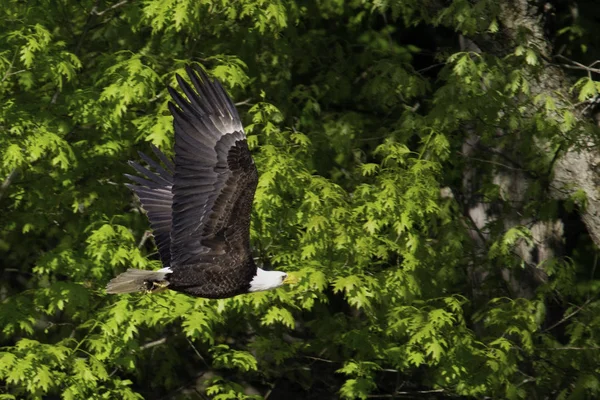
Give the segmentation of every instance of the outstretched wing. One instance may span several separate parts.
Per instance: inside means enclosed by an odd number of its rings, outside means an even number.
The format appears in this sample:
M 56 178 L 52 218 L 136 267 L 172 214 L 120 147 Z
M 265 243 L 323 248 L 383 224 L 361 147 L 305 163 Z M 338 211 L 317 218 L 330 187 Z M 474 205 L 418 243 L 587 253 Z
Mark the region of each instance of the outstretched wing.
M 171 261 L 173 267 L 203 262 L 207 256 L 228 255 L 241 264 L 249 255 L 249 231 L 252 202 L 258 179 L 257 171 L 247 146 L 246 138 L 236 108 L 221 85 L 215 80 L 211 80 L 201 68 L 186 67 L 187 72 L 194 89 L 178 75 L 177 80 L 187 100 L 172 88 L 168 88 L 176 105 L 170 103 L 169 108 L 174 117 L 175 137 L 175 169 L 173 189 L 171 244 Z
M 138 185 L 126 184 L 126 186 L 136 193 L 140 200 L 150 222 L 157 247 L 158 247 L 159 255 L 164 266 L 168 267 L 171 261 L 170 242 L 172 207 L 173 197 L 172 193 L 174 164 L 157 148 L 152 145 L 152 149 L 155 154 L 163 163 L 164 167 L 141 152 L 139 154 L 142 159 L 148 164 L 148 168 L 142 166 L 132 161 L 128 163 L 145 178 L 126 174 L 128 178 Z

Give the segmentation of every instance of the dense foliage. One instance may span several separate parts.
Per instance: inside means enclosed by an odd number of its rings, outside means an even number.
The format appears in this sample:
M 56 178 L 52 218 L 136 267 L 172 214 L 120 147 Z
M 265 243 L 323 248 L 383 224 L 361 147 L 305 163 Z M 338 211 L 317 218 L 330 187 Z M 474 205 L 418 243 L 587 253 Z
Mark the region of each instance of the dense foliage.
M 146 0 L 142 1 L 4 0 L 0 9 L 0 267 L 0 399 L 27 399 L 332 398 L 405 397 L 582 398 L 600 396 L 600 290 L 596 248 L 580 216 L 589 199 L 578 188 L 560 200 L 551 190 L 553 167 L 566 149 L 594 148 L 598 131 L 592 117 L 600 90 L 599 69 L 587 66 L 599 57 L 600 11 L 593 1 L 551 1 L 529 7 L 516 24 L 512 16 L 528 2 L 482 0 L 424 1 Z M 296 286 L 219 301 L 192 298 L 171 292 L 154 295 L 107 296 L 103 291 L 107 281 L 128 267 L 155 269 L 161 266 L 138 202 L 123 185 L 128 161 L 153 143 L 171 155 L 173 135 L 166 88 L 188 62 L 199 62 L 221 80 L 238 104 L 260 174 L 250 234 L 259 265 L 294 273 L 300 280 Z M 539 251 L 536 228 L 557 225 L 558 238 Z M 481 206 L 487 213 L 482 227 L 469 211 Z M 518 187 L 502 184 L 509 178 L 527 182 Z M 466 149 L 476 138 L 479 154 Z

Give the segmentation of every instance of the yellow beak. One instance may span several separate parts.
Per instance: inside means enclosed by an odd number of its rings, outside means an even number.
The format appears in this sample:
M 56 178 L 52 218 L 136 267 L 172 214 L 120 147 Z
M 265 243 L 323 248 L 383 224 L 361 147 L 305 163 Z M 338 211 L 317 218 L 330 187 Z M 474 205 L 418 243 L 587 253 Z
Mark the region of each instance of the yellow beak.
M 283 284 L 294 284 L 298 283 L 298 279 L 296 276 L 288 274 L 286 278 L 283 280 Z

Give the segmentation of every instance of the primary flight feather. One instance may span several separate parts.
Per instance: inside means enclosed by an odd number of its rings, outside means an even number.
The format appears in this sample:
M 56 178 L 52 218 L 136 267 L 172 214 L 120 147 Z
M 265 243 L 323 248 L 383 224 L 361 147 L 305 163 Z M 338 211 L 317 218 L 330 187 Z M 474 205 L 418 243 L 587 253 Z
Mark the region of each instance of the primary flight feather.
M 258 173 L 248 148 L 245 134 L 235 106 L 218 81 L 210 79 L 201 68 L 188 66 L 186 70 L 192 86 L 177 74 L 177 81 L 183 94 L 168 88 L 174 103 L 169 103 L 169 108 L 174 118 L 175 142 L 174 149 L 175 155 L 173 163 L 158 149 L 153 146 L 153 151 L 160 162 L 140 153 L 148 168 L 131 161 L 130 165 L 142 176 L 126 175 L 135 183 L 126 185 L 135 192 L 147 214 L 164 268 L 154 271 L 131 269 L 111 280 L 107 286 L 107 293 L 127 293 L 139 291 L 154 291 L 164 287 L 198 297 L 224 298 L 250 292 L 275 288 L 291 281 L 287 274 L 277 271 L 265 271 L 256 266 L 252 257 L 249 238 L 250 218 L 253 199 L 258 180 Z

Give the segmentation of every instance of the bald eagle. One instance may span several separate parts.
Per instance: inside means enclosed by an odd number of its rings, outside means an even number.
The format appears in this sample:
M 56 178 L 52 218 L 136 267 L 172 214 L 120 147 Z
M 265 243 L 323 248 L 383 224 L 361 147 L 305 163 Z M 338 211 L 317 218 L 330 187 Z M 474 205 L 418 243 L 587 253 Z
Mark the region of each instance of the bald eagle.
M 173 162 L 154 146 L 153 150 L 160 163 L 140 152 L 148 168 L 131 161 L 130 165 L 142 176 L 125 175 L 135 184 L 126 184 L 139 198 L 151 225 L 163 268 L 156 271 L 130 269 L 110 281 L 107 286 L 107 293 L 128 293 L 140 291 L 150 292 L 165 288 L 204 298 L 226 298 L 245 293 L 272 289 L 293 281 L 285 272 L 267 271 L 257 267 L 251 253 L 249 235 L 251 209 L 258 178 L 257 170 L 248 148 L 245 134 L 235 106 L 219 82 L 211 79 L 198 65 L 185 68 L 193 88 L 177 74 L 177 81 L 185 97 L 172 88 L 168 89 L 174 103 L 169 102 L 169 109 L 174 118 L 175 141 Z

